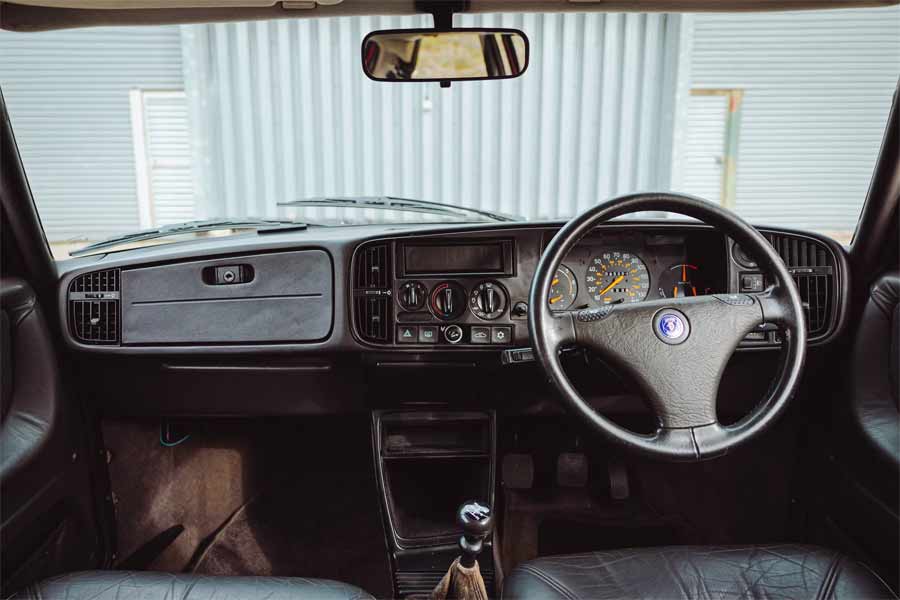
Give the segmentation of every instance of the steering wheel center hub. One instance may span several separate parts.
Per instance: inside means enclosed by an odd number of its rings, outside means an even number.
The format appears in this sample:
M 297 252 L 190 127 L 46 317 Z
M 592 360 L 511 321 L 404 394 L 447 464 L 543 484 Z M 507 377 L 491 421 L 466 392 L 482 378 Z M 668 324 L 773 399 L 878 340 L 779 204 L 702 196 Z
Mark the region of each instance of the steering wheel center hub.
M 653 329 L 659 339 L 665 343 L 675 345 L 683 343 L 690 336 L 690 325 L 686 316 L 678 310 L 666 308 L 658 312 L 654 318 L 653 323 Z

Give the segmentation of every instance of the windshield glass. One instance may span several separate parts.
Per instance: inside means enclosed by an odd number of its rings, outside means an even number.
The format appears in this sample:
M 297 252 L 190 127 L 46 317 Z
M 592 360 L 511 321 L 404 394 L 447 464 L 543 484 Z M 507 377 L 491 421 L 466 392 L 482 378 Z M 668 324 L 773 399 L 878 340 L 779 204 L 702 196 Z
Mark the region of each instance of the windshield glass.
M 567 218 L 613 195 L 637 191 L 672 190 L 691 193 L 733 209 L 756 224 L 811 229 L 849 243 L 864 200 L 900 70 L 900 7 L 784 13 L 700 14 L 519 14 L 457 15 L 458 27 L 518 27 L 530 37 L 531 59 L 527 72 L 517 80 L 456 83 L 444 90 L 437 83 L 393 84 L 369 81 L 360 66 L 360 42 L 373 29 L 430 26 L 430 17 L 304 19 L 204 25 L 80 29 L 34 33 L 0 32 L 0 83 L 43 225 L 56 257 L 106 238 L 200 219 L 283 219 L 330 226 L 377 222 L 486 222 L 496 217 L 526 220 Z M 410 200 L 402 206 L 379 206 L 356 200 L 390 198 Z M 415 200 L 473 209 L 478 212 L 413 206 Z M 241 228 L 201 235 L 248 234 Z M 183 240 L 182 235 L 147 243 Z M 342 201 L 296 203 L 308 199 Z

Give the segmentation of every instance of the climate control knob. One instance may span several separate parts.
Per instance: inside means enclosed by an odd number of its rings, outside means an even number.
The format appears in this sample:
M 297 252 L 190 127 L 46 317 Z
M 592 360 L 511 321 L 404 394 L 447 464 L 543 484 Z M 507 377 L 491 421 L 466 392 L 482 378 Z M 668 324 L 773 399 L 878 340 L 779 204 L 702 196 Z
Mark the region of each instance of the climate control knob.
M 403 284 L 399 289 L 398 300 L 402 308 L 409 311 L 415 311 L 423 308 L 427 299 L 427 289 L 425 285 L 417 281 L 411 281 Z
M 430 300 L 430 309 L 435 316 L 443 320 L 452 320 L 462 315 L 466 307 L 466 292 L 464 288 L 455 282 L 446 281 L 440 283 L 435 286 L 431 293 Z
M 505 289 L 498 282 L 492 281 L 484 281 L 473 289 L 470 296 L 469 303 L 471 311 L 479 318 L 487 320 L 493 320 L 499 318 L 506 312 L 507 302 L 507 297 Z

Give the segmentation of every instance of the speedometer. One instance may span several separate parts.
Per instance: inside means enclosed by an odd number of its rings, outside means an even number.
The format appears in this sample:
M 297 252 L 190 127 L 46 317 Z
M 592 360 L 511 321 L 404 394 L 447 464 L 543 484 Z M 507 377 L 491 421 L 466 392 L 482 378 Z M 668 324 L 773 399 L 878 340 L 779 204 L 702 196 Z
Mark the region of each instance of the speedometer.
M 650 280 L 649 273 L 645 264 L 638 256 L 628 252 L 615 251 L 605 253 L 592 259 L 589 264 L 586 279 L 588 293 L 593 300 L 600 304 L 606 304 L 624 302 L 639 302 L 645 299 L 649 292 L 650 286 Z

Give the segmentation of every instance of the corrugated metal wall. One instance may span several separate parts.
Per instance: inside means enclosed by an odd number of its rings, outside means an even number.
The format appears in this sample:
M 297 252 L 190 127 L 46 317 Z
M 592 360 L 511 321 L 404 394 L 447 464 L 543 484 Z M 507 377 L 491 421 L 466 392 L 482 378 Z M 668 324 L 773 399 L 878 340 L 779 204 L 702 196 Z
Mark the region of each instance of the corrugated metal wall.
M 900 8 L 772 14 L 697 14 L 693 19 L 692 88 L 736 88 L 745 90 L 737 162 L 737 211 L 751 220 L 822 230 L 853 231 L 866 192 L 900 70 Z M 694 136 L 686 148 L 708 133 L 704 126 L 687 133 Z M 700 112 L 704 97 L 694 96 L 695 110 Z
M 278 201 L 324 195 L 392 195 L 452 203 L 538 218 L 570 215 L 615 193 L 668 187 L 680 38 L 680 17 L 668 15 L 534 14 L 457 16 L 457 25 L 518 27 L 526 31 L 532 40 L 531 65 L 523 78 L 513 81 L 457 84 L 442 90 L 436 84 L 392 85 L 370 82 L 360 70 L 359 43 L 371 29 L 429 26 L 430 18 L 352 18 L 183 26 L 186 80 L 196 147 L 197 190 L 205 192 L 200 211 L 209 216 L 244 214 L 275 215 Z M 338 211 L 312 212 L 309 217 L 336 217 Z
M 700 197 L 717 203 L 722 195 L 722 179 L 724 172 L 724 153 L 728 97 L 721 95 L 705 95 L 690 97 L 686 128 L 688 133 L 686 146 L 680 150 L 685 154 L 684 172 L 680 179 L 681 187 Z
M 195 204 L 193 187 L 191 145 L 189 119 L 186 100 L 183 92 L 150 92 L 143 95 L 149 187 L 153 221 L 156 226 L 191 221 L 195 215 Z
M 96 239 L 138 228 L 139 223 L 128 89 L 135 87 L 170 89 L 182 86 L 181 54 L 178 27 L 127 28 L 123 29 L 102 28 L 25 34 L 0 31 L 0 81 L 29 179 L 47 234 L 53 241 L 85 236 Z

